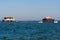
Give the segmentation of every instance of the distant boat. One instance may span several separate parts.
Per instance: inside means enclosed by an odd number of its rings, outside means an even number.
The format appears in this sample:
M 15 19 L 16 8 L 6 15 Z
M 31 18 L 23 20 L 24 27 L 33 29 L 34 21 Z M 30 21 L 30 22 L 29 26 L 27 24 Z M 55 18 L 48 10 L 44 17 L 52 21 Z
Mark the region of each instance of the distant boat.
M 53 18 L 48 16 L 48 17 L 43 18 L 42 21 L 45 22 L 54 22 L 54 19 Z
M 14 22 L 15 20 L 13 17 L 9 16 L 5 17 L 4 18 L 2 21 L 10 22 Z

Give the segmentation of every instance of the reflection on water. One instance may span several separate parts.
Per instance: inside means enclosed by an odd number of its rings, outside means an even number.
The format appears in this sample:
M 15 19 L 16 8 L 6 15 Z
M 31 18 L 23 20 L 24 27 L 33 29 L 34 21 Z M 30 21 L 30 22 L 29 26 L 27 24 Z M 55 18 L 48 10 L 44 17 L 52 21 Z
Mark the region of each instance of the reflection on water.
M 60 22 L 56 24 L 52 23 L 41 23 L 41 24 L 37 22 L 34 21 L 30 22 L 32 21 L 27 21 L 25 22 L 0 22 L 0 40 L 60 40 Z

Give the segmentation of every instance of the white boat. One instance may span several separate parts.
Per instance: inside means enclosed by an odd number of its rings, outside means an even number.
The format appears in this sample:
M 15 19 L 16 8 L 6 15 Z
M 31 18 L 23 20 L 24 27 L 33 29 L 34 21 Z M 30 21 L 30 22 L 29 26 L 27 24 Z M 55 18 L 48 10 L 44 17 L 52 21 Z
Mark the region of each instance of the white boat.
M 16 20 L 12 17 L 8 16 L 7 17 L 3 17 L 5 18 L 1 21 L 5 21 L 12 22 Z

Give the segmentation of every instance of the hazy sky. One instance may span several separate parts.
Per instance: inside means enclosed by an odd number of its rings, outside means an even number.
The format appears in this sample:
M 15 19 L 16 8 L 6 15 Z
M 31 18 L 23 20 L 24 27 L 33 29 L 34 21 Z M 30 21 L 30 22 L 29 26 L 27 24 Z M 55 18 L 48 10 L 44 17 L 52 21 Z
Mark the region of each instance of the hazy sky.
M 56 19 L 60 19 L 60 0 L 0 0 L 0 19 L 1 19 L 5 16 L 12 16 L 17 19 L 24 20 L 40 20 L 45 17 L 48 16 L 50 16 Z

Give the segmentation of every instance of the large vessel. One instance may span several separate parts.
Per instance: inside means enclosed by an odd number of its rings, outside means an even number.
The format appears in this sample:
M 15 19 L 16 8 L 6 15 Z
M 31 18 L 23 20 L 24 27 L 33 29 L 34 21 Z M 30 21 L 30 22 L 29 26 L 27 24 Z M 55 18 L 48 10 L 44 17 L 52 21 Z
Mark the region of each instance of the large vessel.
M 16 20 L 14 18 L 10 16 L 7 16 L 5 17 L 4 18 L 2 21 L 12 22 Z
M 49 16 L 44 18 L 41 20 L 44 22 L 54 22 L 54 19 L 51 17 Z

